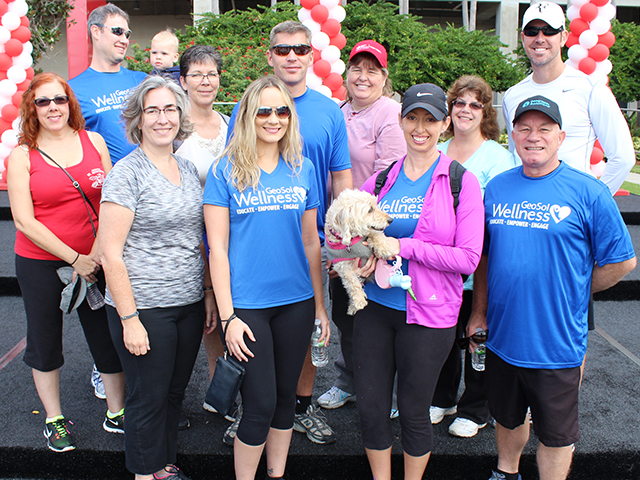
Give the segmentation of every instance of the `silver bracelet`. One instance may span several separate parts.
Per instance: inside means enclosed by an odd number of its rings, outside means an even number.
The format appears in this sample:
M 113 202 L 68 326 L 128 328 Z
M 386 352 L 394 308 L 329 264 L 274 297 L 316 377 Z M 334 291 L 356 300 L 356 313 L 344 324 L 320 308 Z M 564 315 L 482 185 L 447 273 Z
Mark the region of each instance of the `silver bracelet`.
M 139 316 L 139 312 L 136 310 L 133 314 L 125 316 L 121 316 L 120 319 L 122 321 L 130 319 L 134 317 Z

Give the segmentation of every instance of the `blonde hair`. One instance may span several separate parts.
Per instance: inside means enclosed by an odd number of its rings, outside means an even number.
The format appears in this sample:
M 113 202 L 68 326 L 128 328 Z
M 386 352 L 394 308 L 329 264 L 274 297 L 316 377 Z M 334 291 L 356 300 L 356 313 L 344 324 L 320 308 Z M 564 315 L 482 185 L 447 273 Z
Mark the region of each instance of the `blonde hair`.
M 295 175 L 299 174 L 303 162 L 302 149 L 302 139 L 299 132 L 298 119 L 292 98 L 283 81 L 273 75 L 258 78 L 247 88 L 240 101 L 233 133 L 221 158 L 227 155 L 227 166 L 232 184 L 240 191 L 250 188 L 256 189 L 259 184 L 261 171 L 257 163 L 258 154 L 257 147 L 257 133 L 255 125 L 256 116 L 260 105 L 262 92 L 267 88 L 277 88 L 282 94 L 285 104 L 289 107 L 291 114 L 285 135 L 278 141 L 280 153 L 286 163 Z M 213 165 L 214 172 L 217 166 L 219 159 Z
M 179 41 L 177 37 L 171 28 L 168 28 L 162 31 L 161 31 L 155 35 L 152 39 L 152 41 L 165 42 L 165 41 L 170 43 L 172 47 L 174 47 L 177 53 L 179 49 Z

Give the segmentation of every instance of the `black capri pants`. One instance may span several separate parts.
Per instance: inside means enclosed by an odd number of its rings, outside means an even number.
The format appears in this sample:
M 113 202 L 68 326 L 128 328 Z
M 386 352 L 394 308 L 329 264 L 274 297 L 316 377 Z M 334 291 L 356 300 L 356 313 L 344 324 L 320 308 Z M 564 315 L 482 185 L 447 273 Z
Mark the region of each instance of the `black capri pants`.
M 406 454 L 417 457 L 429 453 L 433 446 L 433 435 L 429 411 L 435 387 L 442 367 L 454 343 L 456 327 L 441 329 L 406 323 L 406 312 L 392 309 L 370 300 L 368 305 L 356 314 L 354 326 L 354 367 L 356 390 L 358 398 L 357 404 L 361 425 L 364 446 L 371 450 L 384 450 L 391 447 L 393 438 L 389 413 L 391 409 L 394 378 L 397 369 L 397 394 L 399 417 L 402 430 L 402 447 Z
M 22 293 L 27 319 L 27 344 L 23 359 L 28 366 L 38 371 L 49 372 L 60 368 L 64 363 L 62 336 L 63 326 L 63 313 L 60 308 L 61 294 L 66 285 L 62 283 L 56 272 L 57 268 L 70 265 L 63 261 L 30 259 L 16 255 L 16 274 Z M 82 328 L 97 369 L 100 373 L 111 374 L 122 372 L 122 368 L 109 331 L 106 312 L 104 308 L 92 311 L 87 302 L 83 301 L 77 310 Z M 99 289 L 104 294 L 105 283 L 103 274 L 100 270 L 97 275 Z
M 245 342 L 254 354 L 244 365 L 246 372 L 241 388 L 243 404 L 243 415 L 238 428 L 237 437 L 247 445 L 257 446 L 265 443 L 270 429 L 288 430 L 292 428 L 295 413 L 296 389 L 314 326 L 315 302 L 313 298 L 297 303 L 263 309 L 235 309 L 235 314 L 250 327 L 257 342 L 251 342 L 245 334 Z

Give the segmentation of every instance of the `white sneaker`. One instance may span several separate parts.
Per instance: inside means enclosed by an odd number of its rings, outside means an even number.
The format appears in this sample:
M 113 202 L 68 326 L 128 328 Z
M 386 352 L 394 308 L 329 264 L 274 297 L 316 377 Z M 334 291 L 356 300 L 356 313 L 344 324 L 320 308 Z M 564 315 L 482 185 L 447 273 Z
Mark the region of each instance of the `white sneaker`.
M 356 401 L 356 396 L 352 394 L 346 392 L 335 386 L 332 386 L 330 390 L 326 392 L 318 398 L 317 402 L 320 407 L 327 409 L 333 409 L 338 408 L 351 401 Z
M 94 363 L 93 369 L 91 375 L 91 384 L 94 388 L 94 393 L 97 398 L 102 399 L 106 399 L 106 394 L 103 382 L 100 374 L 97 369 Z
M 478 424 L 466 418 L 458 417 L 454 421 L 450 426 L 448 430 L 450 434 L 459 437 L 467 438 L 475 436 L 479 430 L 485 427 L 487 423 L 482 424 Z
M 431 423 L 434 425 L 440 423 L 446 415 L 452 415 L 457 413 L 457 405 L 446 409 L 441 407 L 431 406 L 430 409 L 430 413 Z

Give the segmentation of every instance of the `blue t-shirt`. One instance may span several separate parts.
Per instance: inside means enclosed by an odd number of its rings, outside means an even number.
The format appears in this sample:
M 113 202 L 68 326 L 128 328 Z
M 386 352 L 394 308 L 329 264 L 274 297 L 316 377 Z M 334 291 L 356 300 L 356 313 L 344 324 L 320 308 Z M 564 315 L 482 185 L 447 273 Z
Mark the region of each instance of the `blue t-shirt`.
M 543 369 L 573 368 L 581 365 L 587 348 L 587 314 L 593 267 L 595 262 L 600 266 L 624 261 L 634 257 L 633 243 L 614 200 L 605 184 L 586 174 L 561 163 L 553 172 L 543 177 L 526 177 L 521 166 L 504 172 L 489 182 L 485 194 L 485 235 L 484 253 L 488 255 L 487 281 L 488 285 L 488 347 L 505 361 L 519 367 Z
M 68 82 L 79 101 L 86 124 L 86 130 L 94 131 L 102 135 L 108 147 L 111 158 L 113 164 L 133 151 L 136 147 L 127 141 L 121 115 L 121 111 L 127 98 L 146 77 L 147 73 L 129 70 L 122 67 L 117 73 L 99 72 L 90 68 Z
M 299 119 L 300 131 L 303 141 L 303 155 L 313 163 L 317 180 L 320 203 L 318 207 L 317 223 L 321 244 L 324 244 L 324 223 L 329 202 L 328 195 L 328 184 L 329 172 L 351 169 L 346 126 L 343 114 L 335 102 L 314 90 L 307 88 L 304 94 L 293 99 Z M 237 104 L 230 118 L 228 133 L 228 138 L 232 135 L 238 108 Z
M 430 185 L 436 167 L 439 162 L 439 156 L 432 166 L 419 178 L 415 181 L 410 180 L 406 175 L 403 167 L 400 171 L 395 183 L 379 202 L 379 207 L 393 218 L 393 222 L 385 229 L 385 235 L 397 238 L 411 238 L 417 225 L 424 202 L 426 193 Z M 370 282 L 365 285 L 365 290 L 369 299 L 387 307 L 406 312 L 406 302 L 407 292 L 398 286 L 387 289 L 380 288 L 376 282 Z M 408 260 L 403 259 L 402 266 L 403 275 L 408 275 Z
M 273 173 L 261 171 L 260 184 L 257 189 L 248 188 L 240 193 L 230 180 L 227 157 L 223 157 L 218 164 L 214 175 L 213 169 L 209 170 L 204 192 L 204 203 L 228 208 L 230 217 L 229 244 L 229 255 L 231 291 L 234 307 L 252 309 L 266 308 L 294 303 L 311 298 L 314 294 L 302 238 L 301 218 L 305 211 L 317 208 L 319 204 L 313 164 L 305 158 L 301 171 L 295 176 L 282 157 Z

